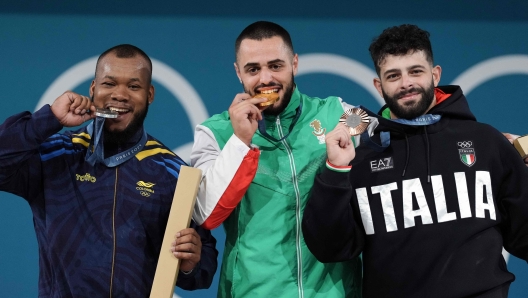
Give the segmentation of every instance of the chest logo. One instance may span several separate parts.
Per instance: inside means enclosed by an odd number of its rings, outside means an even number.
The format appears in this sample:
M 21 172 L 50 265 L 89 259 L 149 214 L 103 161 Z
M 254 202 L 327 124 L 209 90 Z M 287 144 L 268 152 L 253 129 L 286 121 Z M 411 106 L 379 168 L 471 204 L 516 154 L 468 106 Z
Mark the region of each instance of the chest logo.
M 76 174 L 76 179 L 77 181 L 88 182 L 94 183 L 96 182 L 96 178 L 92 176 L 88 173 L 87 173 L 83 175 Z
M 319 144 L 324 144 L 325 142 L 325 136 L 326 128 L 322 128 L 321 122 L 319 120 L 315 119 L 311 122 L 310 123 L 310 127 L 311 127 L 315 130 L 311 132 L 314 134 L 312 135 L 316 136 L 319 142 Z
M 476 160 L 476 157 L 475 150 L 473 147 L 472 141 L 463 141 L 457 143 L 458 147 L 458 149 L 461 161 L 467 166 L 470 167 L 475 164 Z
M 139 181 L 136 184 L 136 190 L 138 190 L 141 195 L 145 197 L 149 197 L 152 194 L 154 194 L 154 192 L 153 188 L 155 184 L 154 183 Z
M 370 164 L 371 172 L 378 172 L 384 170 L 392 169 L 394 168 L 393 159 L 392 157 L 385 157 L 387 158 L 383 158 L 375 160 L 370 161 Z

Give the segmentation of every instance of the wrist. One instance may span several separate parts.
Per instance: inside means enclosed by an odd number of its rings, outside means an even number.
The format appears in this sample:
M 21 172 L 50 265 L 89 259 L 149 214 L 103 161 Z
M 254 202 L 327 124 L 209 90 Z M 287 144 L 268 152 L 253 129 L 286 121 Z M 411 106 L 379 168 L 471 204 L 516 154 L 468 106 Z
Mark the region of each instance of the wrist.
M 192 273 L 194 269 L 193 267 L 192 269 L 188 270 L 190 271 L 181 270 L 180 268 L 180 272 L 184 274 L 184 275 L 188 275 Z
M 337 172 L 348 172 L 351 170 L 352 166 L 350 165 L 343 166 L 341 165 L 336 165 L 332 163 L 327 159 L 326 162 L 326 167 L 331 170 Z

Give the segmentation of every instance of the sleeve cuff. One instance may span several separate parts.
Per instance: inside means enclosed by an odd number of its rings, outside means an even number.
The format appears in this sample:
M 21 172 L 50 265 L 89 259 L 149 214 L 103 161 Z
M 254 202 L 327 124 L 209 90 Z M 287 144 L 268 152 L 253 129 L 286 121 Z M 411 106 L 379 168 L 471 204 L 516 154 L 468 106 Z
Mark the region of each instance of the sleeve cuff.
M 319 179 L 324 183 L 328 185 L 331 185 L 341 187 L 350 187 L 351 185 L 349 179 L 350 166 L 348 171 L 333 171 L 335 170 L 329 168 L 328 165 L 328 161 L 327 163 L 327 168 L 324 168 L 320 175 L 319 174 Z
M 327 158 L 326 163 L 326 167 L 332 171 L 346 173 L 350 172 L 350 171 L 352 167 L 351 165 L 347 166 L 338 166 L 331 164 Z
M 180 269 L 180 273 L 183 273 L 178 277 L 182 276 L 181 277 L 185 279 L 194 277 L 201 268 L 201 262 L 198 262 L 194 268 L 192 270 L 188 271 L 184 271 Z

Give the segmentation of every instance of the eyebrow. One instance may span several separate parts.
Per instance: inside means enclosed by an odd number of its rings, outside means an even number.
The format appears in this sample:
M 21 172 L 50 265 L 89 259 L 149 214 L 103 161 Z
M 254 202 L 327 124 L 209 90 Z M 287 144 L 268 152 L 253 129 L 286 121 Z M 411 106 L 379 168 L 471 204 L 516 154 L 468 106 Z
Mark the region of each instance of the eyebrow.
M 129 82 L 140 82 L 142 81 L 138 78 L 131 78 L 130 77 Z M 107 75 L 102 78 L 107 78 L 112 80 L 116 80 L 118 79 L 114 76 Z
M 280 63 L 284 63 L 285 61 L 281 59 L 275 59 L 267 62 L 268 66 L 270 64 Z M 245 65 L 244 64 L 244 68 L 259 66 L 260 64 L 256 62 L 250 62 Z
M 396 72 L 400 72 L 400 69 L 398 68 L 392 68 L 394 69 L 389 69 L 384 72 L 383 74 L 384 76 L 390 73 Z M 410 70 L 418 68 L 424 68 L 426 67 L 420 64 L 416 64 L 406 68 L 406 70 Z

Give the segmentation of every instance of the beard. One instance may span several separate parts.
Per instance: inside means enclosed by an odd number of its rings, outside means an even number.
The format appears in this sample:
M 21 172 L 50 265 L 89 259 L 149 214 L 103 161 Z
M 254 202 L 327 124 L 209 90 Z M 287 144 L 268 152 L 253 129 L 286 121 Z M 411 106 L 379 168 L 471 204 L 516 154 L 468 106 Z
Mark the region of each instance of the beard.
M 120 131 L 110 131 L 104 128 L 104 136 L 105 144 L 114 145 L 124 144 L 128 141 L 142 128 L 143 124 L 148 112 L 148 102 L 144 109 L 135 114 L 132 120 L 128 126 L 124 130 Z
M 283 97 L 279 99 L 279 106 L 272 105 L 267 108 L 262 113 L 266 115 L 276 116 L 280 115 L 286 108 L 291 100 L 291 97 L 293 93 L 295 84 L 294 83 L 294 77 L 292 72 L 291 81 L 287 84 L 285 88 L 282 84 L 271 82 L 273 83 L 267 84 L 261 84 L 255 87 L 251 93 L 249 88 L 244 87 L 245 92 L 253 96 L 259 93 L 257 90 L 263 87 L 278 87 L 283 89 L 284 93 Z
M 430 86 L 425 89 L 420 87 L 416 87 L 396 94 L 392 97 L 385 93 L 386 92 L 382 89 L 383 97 L 387 105 L 392 113 L 396 116 L 401 119 L 407 119 L 409 120 L 414 119 L 424 114 L 428 109 L 433 101 L 435 95 L 434 92 L 434 83 L 432 80 Z M 408 94 L 416 92 L 421 95 L 421 99 L 417 101 L 407 103 L 402 105 L 398 104 L 398 99 Z

